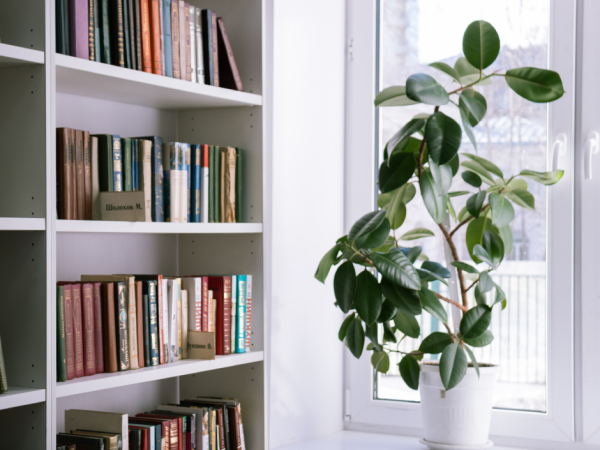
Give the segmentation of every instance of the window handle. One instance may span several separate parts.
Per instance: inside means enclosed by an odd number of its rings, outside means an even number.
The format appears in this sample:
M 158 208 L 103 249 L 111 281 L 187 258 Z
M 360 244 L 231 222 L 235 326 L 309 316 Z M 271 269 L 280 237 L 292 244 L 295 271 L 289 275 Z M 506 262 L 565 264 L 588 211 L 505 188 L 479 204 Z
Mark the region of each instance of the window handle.
M 567 139 L 565 133 L 559 133 L 556 137 L 553 147 L 552 164 L 552 170 L 554 171 L 558 169 L 558 165 L 559 157 L 565 155 L 567 150 Z
M 588 133 L 587 139 L 585 143 L 584 156 L 584 179 L 592 179 L 592 156 L 598 152 L 599 148 L 599 137 L 598 132 L 592 131 Z

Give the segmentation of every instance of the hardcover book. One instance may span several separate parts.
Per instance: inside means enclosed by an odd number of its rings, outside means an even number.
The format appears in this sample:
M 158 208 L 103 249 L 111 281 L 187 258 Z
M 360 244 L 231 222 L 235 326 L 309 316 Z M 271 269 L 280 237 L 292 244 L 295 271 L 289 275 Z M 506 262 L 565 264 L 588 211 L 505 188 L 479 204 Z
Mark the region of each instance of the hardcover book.
M 68 11 L 68 0 L 56 0 L 55 4 L 56 10 L 55 9 L 56 21 L 56 52 L 65 55 L 70 55 L 69 42 L 69 29 L 68 22 L 69 18 Z
M 208 276 L 208 288 L 213 292 L 213 296 L 216 301 L 217 306 L 216 315 L 216 355 L 227 355 L 231 353 L 231 277 L 227 276 Z
M 140 368 L 149 366 L 149 361 L 144 357 L 147 353 L 146 348 L 147 314 L 148 312 L 144 303 L 145 300 L 144 295 L 144 282 L 136 280 L 135 284 L 136 300 L 137 335 L 138 353 L 138 363 Z
M 93 284 L 94 323 L 94 333 L 95 355 L 95 367 L 96 373 L 104 373 L 104 355 L 103 332 L 102 302 L 102 292 L 101 283 L 97 282 Z
M 144 428 L 148 429 L 149 435 L 149 442 L 148 449 L 152 450 L 153 449 L 162 450 L 162 443 L 161 426 L 158 424 L 147 423 L 143 423 L 138 420 L 134 418 L 129 418 L 129 425 L 134 426 L 140 428 Z
M 151 218 L 153 222 L 164 222 L 163 199 L 163 192 L 164 188 L 163 183 L 163 142 L 161 137 L 157 136 L 149 136 L 147 137 L 134 138 L 152 141 L 151 162 L 151 198 L 152 196 Z
M 91 167 L 91 158 L 90 135 L 88 131 L 83 131 L 83 153 L 84 175 L 84 211 L 83 218 L 86 220 L 92 220 L 92 190 Z
M 121 138 L 121 143 L 123 163 L 123 169 L 124 191 L 133 191 L 133 182 L 132 178 L 133 174 L 132 165 L 132 154 L 131 139 L 127 138 Z
M 151 417 L 141 417 L 138 415 L 129 419 L 129 424 L 137 424 L 139 425 L 144 424 L 153 426 L 160 431 L 157 433 L 160 437 L 160 446 L 157 448 L 163 449 L 170 450 L 170 421 L 167 419 L 163 419 Z
M 8 390 L 8 384 L 6 374 L 6 369 L 3 354 L 1 338 L 0 341 L 0 395 Z
M 179 48 L 180 72 L 182 80 L 187 80 L 186 57 L 186 53 L 185 49 L 186 45 L 186 32 L 185 9 L 185 3 L 183 0 L 179 0 L 179 15 L 178 13 L 179 21 Z
M 149 2 L 152 0 L 140 0 L 141 8 L 141 20 L 142 42 L 142 51 L 143 59 L 142 57 L 143 71 L 148 73 L 152 73 L 152 54 L 151 33 L 150 10 Z
M 100 189 L 99 172 L 98 137 L 90 137 L 91 171 L 91 191 L 92 213 L 92 220 L 100 220 L 100 206 L 99 193 Z
M 70 44 L 70 54 L 72 56 L 88 60 L 90 59 L 89 46 L 89 21 L 88 0 L 69 0 L 69 22 Z
M 73 305 L 73 294 L 72 285 L 61 283 L 63 286 L 64 299 L 65 329 L 65 343 L 66 365 L 66 375 L 67 380 L 75 379 L 75 339 Z
M 122 67 L 125 67 L 125 54 L 124 29 L 123 6 L 123 0 L 109 0 L 110 8 L 111 49 L 112 53 L 111 58 L 112 64 Z
M 189 33 L 190 38 L 189 39 L 190 57 L 191 81 L 195 83 L 197 82 L 197 66 L 196 59 L 197 55 L 196 46 L 196 8 L 192 5 L 187 5 L 189 12 L 189 19 L 185 19 L 190 23 L 188 23 Z
M 159 361 L 159 365 L 168 362 L 164 356 L 169 354 L 165 349 L 165 343 L 168 342 L 168 309 L 167 290 L 163 286 L 163 279 L 162 275 L 134 275 L 136 280 L 153 282 L 152 283 L 155 287 L 154 297 L 156 297 L 157 315 L 157 348 Z M 153 295 L 149 284 L 148 288 L 151 307 L 151 322 L 152 320 L 152 299 Z
M 149 301 L 149 323 L 150 345 L 150 365 L 155 366 L 160 364 L 159 342 L 158 323 L 159 316 L 158 307 L 158 296 L 157 281 L 152 280 L 147 282 L 148 295 Z
M 110 24 L 109 0 L 99 0 L 100 12 L 100 33 L 102 45 L 101 46 L 101 57 L 100 61 L 103 63 L 111 64 L 112 60 L 111 55 L 112 54 L 111 49 Z
M 129 0 L 122 0 L 123 31 L 124 43 L 124 55 L 125 67 L 130 69 L 134 68 L 132 66 L 131 41 L 129 21 L 130 12 L 129 11 Z
M 167 441 L 169 450 L 182 450 L 182 447 L 180 437 L 183 425 L 181 418 L 177 418 L 167 414 L 141 413 L 136 415 L 136 418 L 161 419 L 164 421 L 169 420 L 169 430 L 168 434 L 169 438 Z
M 190 168 L 189 172 L 190 178 L 189 184 L 191 185 L 190 194 L 190 222 L 197 223 L 201 223 L 201 168 L 202 162 L 201 160 L 202 146 L 198 145 L 192 145 L 190 153 Z
M 149 303 L 149 299 L 148 294 L 142 295 L 143 301 L 143 326 L 142 324 L 144 338 L 143 341 L 143 351 L 139 356 L 143 355 L 144 359 L 144 363 L 146 367 L 150 367 L 150 324 Z
M 138 163 L 139 165 L 138 172 L 139 190 L 144 193 L 144 219 L 147 223 L 152 221 L 152 206 L 153 202 L 152 187 L 152 156 L 153 146 L 152 142 L 148 140 L 138 139 Z
M 164 41 L 165 74 L 169 77 L 173 77 L 173 62 L 172 45 L 171 16 L 171 0 L 163 0 L 163 19 Z
M 203 289 L 201 277 L 182 277 L 183 288 L 188 292 L 188 331 L 202 331 L 202 297 Z
M 94 36 L 95 50 L 94 48 L 95 56 L 95 61 L 101 62 L 101 19 L 100 15 L 101 13 L 99 8 L 101 0 L 93 0 L 94 10 Z
M 224 174 L 224 191 L 223 195 L 225 211 L 224 212 L 224 222 L 229 223 L 235 223 L 236 221 L 235 213 L 236 197 L 236 187 L 235 183 L 236 179 L 236 159 L 237 157 L 235 148 L 227 147 L 225 154 L 225 167 L 223 168 Z
M 96 13 L 95 2 L 94 0 L 88 0 L 88 42 L 89 50 L 88 52 L 89 56 L 89 60 L 95 61 L 97 60 L 96 53 L 95 30 Z
M 150 21 L 152 56 L 152 62 L 153 74 L 162 75 L 161 37 L 160 4 L 159 0 L 151 0 Z
M 129 51 L 131 62 L 130 68 L 134 70 L 139 70 L 137 63 L 136 46 L 136 7 L 134 7 L 134 3 L 138 3 L 137 0 L 126 0 L 127 4 L 128 13 Z
M 195 9 L 195 34 L 196 42 L 195 46 L 196 52 L 196 68 L 197 72 L 196 77 L 196 82 L 201 84 L 205 84 L 204 71 L 204 67 L 203 46 L 202 29 L 201 10 L 198 6 Z
M 113 175 L 114 191 L 119 192 L 123 191 L 123 185 L 122 162 L 122 153 L 120 136 L 116 135 L 112 135 L 113 146 L 112 150 L 113 162 Z
M 213 64 L 213 68 L 214 86 L 220 87 L 219 60 L 218 45 L 218 40 L 217 19 L 215 11 L 211 11 L 211 24 L 212 42 Z
M 92 430 L 100 432 L 119 434 L 122 436 L 123 450 L 129 450 L 128 429 L 128 414 L 93 411 L 73 409 L 65 410 L 65 417 L 64 426 L 66 431 L 70 432 L 76 430 Z M 79 450 L 79 446 L 76 447 Z
M 201 145 L 201 186 L 200 190 L 201 200 L 201 212 L 200 214 L 202 223 L 209 223 L 209 154 L 209 149 L 208 145 Z
M 75 218 L 73 214 L 73 200 L 71 196 L 72 189 L 71 185 L 73 182 L 71 175 L 71 156 L 70 133 L 70 129 L 66 128 L 57 128 L 57 165 L 58 191 L 57 195 L 58 203 L 58 211 L 59 219 L 71 220 Z
M 236 171 L 235 186 L 236 190 L 235 205 L 235 216 L 236 222 L 240 223 L 243 222 L 242 217 L 242 149 L 236 147 Z
M 113 135 L 91 135 L 98 139 L 98 157 L 99 187 L 99 191 L 106 191 L 110 192 L 114 191 L 114 173 L 113 150 Z
M 188 3 L 184 3 L 184 15 L 185 45 L 185 79 L 188 81 L 192 81 L 192 73 L 191 50 L 191 35 L 192 37 L 190 26 L 190 8 Z
M 89 283 L 85 283 L 81 285 L 82 305 L 83 313 L 82 317 L 83 321 L 83 338 L 84 360 L 84 372 L 85 376 L 90 376 L 96 374 L 95 365 L 95 360 L 96 354 L 94 338 L 95 336 L 94 305 L 93 294 L 93 285 Z
M 246 288 L 247 292 L 246 303 L 246 320 L 245 318 L 246 326 L 246 331 L 245 335 L 246 343 L 246 352 L 251 352 L 251 321 L 252 299 L 252 275 L 247 275 L 247 279 Z
M 138 0 L 134 0 L 133 3 L 134 3 L 135 23 L 135 46 L 136 66 L 136 70 L 143 71 L 143 59 L 142 40 L 141 5 Z
M 173 77 L 178 79 L 182 78 L 181 74 L 180 55 L 180 50 L 179 9 L 179 0 L 171 0 L 171 25 L 172 47 L 172 55 Z
M 246 311 L 247 289 L 247 275 L 237 275 L 237 281 L 238 286 L 237 293 L 238 298 L 237 301 L 238 312 L 237 319 L 237 335 L 235 347 L 235 353 L 246 353 Z
M 118 335 L 117 344 L 118 348 L 117 355 L 119 371 L 129 370 L 131 366 L 130 363 L 130 357 L 129 340 L 128 336 L 129 332 L 128 321 L 128 306 L 126 300 L 125 292 L 126 290 L 124 282 L 114 283 L 115 291 L 115 300 L 116 306 L 115 311 L 117 314 L 115 318 L 116 322 L 115 326 L 117 329 Z
M 83 341 L 82 304 L 81 291 L 81 285 L 76 283 L 72 285 L 73 299 L 73 315 L 75 351 L 75 376 L 79 378 L 84 376 L 85 372 L 84 370 L 85 360 Z
M 214 85 L 214 63 L 213 59 L 214 55 L 213 50 L 212 16 L 212 11 L 208 9 L 201 10 L 201 20 L 203 44 L 203 62 L 204 68 L 205 84 L 210 85 Z
M 56 299 L 57 297 L 57 373 L 57 380 L 62 382 L 67 380 L 66 357 L 65 325 L 64 300 L 64 286 L 57 286 Z
M 187 359 L 188 355 L 187 353 L 188 333 L 188 306 L 188 292 L 182 288 L 181 293 L 181 308 L 182 312 L 181 316 L 181 348 L 180 352 L 181 356 L 181 359 Z
M 206 408 L 193 408 L 170 404 L 163 404 L 156 407 L 160 411 L 165 411 L 185 415 L 192 418 L 190 430 L 192 435 L 191 437 L 192 447 L 198 450 L 208 450 L 208 447 L 203 447 L 203 434 L 208 431 L 206 426 L 203 426 L 203 419 L 208 416 Z
M 85 220 L 85 175 L 84 152 L 84 143 L 83 145 L 84 137 L 83 132 L 79 130 L 75 130 L 75 146 L 76 168 L 76 210 L 77 212 L 76 219 L 81 220 Z
M 113 283 L 102 283 L 101 287 L 102 291 L 102 308 L 103 312 L 102 316 L 103 334 L 104 366 L 107 373 L 113 373 L 118 371 L 117 354 L 118 350 L 116 338 L 117 337 L 118 323 L 115 313 L 115 308 L 116 304 L 114 296 L 115 289 Z
M 220 86 L 226 88 L 241 91 L 243 91 L 243 87 L 242 82 L 233 53 L 222 17 L 217 19 L 218 31 L 218 50 L 220 55 L 219 62 L 219 68 Z

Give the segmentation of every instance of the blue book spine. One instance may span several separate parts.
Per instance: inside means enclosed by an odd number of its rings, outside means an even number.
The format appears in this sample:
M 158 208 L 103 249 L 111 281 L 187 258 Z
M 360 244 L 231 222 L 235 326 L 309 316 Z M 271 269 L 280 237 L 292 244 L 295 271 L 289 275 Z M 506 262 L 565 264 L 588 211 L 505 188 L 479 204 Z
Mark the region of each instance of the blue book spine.
M 246 353 L 246 310 L 247 288 L 247 275 L 237 275 L 237 282 L 238 286 L 237 293 L 238 298 L 237 303 L 238 312 L 237 317 L 237 332 L 236 353 Z
M 160 361 L 159 362 L 158 321 L 158 310 L 157 281 L 148 281 L 148 291 L 150 311 L 150 324 L 149 328 L 150 332 L 150 365 L 155 366 L 159 365 Z
M 201 223 L 201 149 L 201 145 L 192 145 L 191 156 L 191 184 L 192 188 L 191 195 L 191 210 L 192 212 L 191 221 L 195 223 Z
M 173 77 L 173 69 L 172 46 L 172 37 L 171 22 L 172 18 L 171 7 L 171 0 L 163 0 L 163 22 L 164 42 L 165 70 L 166 76 Z
M 164 222 L 163 197 L 164 193 L 163 184 L 163 142 L 161 137 L 156 136 L 153 138 L 154 148 L 152 155 L 152 170 L 153 178 L 152 182 L 153 198 L 154 200 L 152 206 L 152 220 L 156 222 Z
M 122 157 L 121 140 L 119 135 L 113 135 L 113 181 L 114 191 L 117 192 L 123 191 L 123 184 L 122 161 Z

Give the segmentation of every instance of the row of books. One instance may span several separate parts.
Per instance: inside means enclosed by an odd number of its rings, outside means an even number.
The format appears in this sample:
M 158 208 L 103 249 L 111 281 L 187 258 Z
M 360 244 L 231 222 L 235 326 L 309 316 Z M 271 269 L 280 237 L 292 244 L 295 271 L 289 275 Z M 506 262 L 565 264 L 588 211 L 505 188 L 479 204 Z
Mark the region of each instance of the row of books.
M 57 188 L 58 218 L 69 220 L 101 220 L 110 208 L 106 203 L 102 206 L 101 192 L 144 192 L 143 201 L 144 214 L 141 220 L 159 222 L 228 223 L 241 222 L 242 212 L 242 150 L 238 148 L 173 142 L 163 143 L 163 139 L 157 136 L 126 138 L 116 135 L 92 135 L 88 132 L 69 128 L 57 128 Z M 122 220 L 132 220 L 127 216 Z
M 127 414 L 82 410 L 65 410 L 65 433 L 57 434 L 57 448 L 67 450 L 227 450 L 246 450 L 240 401 L 236 399 L 229 399 L 214 397 L 199 397 L 174 404 L 158 405 L 155 410 L 131 416 Z
M 105 372 L 111 373 L 170 363 L 187 357 L 189 331 L 214 332 L 216 355 L 250 352 L 252 289 L 252 275 L 169 277 L 158 275 L 83 275 L 80 282 L 58 282 L 57 290 L 57 380 L 64 381 Z
M 181 0 L 56 0 L 56 52 L 63 54 L 184 80 L 242 91 L 243 87 L 223 19 L 208 9 L 200 9 Z
M 6 369 L 4 361 L 1 338 L 0 341 L 0 394 L 2 394 L 8 390 L 8 384 L 6 376 Z

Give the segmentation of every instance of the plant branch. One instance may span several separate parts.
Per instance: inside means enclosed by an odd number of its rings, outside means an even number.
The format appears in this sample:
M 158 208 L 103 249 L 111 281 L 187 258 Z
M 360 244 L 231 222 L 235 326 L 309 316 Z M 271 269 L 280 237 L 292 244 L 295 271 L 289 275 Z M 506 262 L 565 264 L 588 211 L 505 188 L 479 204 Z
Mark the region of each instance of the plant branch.
M 467 292 L 476 285 L 479 281 L 479 280 L 480 279 L 476 280 L 466 289 Z
M 374 266 L 374 264 L 372 260 L 362 254 L 351 245 L 349 245 L 345 242 L 342 244 L 344 245 L 351 250 L 354 251 L 354 255 L 347 259 L 350 260 L 355 256 L 358 256 L 371 265 Z
M 435 292 L 434 293 L 438 299 L 445 301 L 460 309 L 464 312 L 468 312 L 468 307 L 466 307 L 454 301 Z M 447 325 L 445 323 L 444 325 L 449 329 Z
M 460 268 L 456 268 L 459 280 L 460 287 L 462 299 L 462 303 L 464 308 L 460 308 L 465 312 L 468 311 L 469 307 L 463 272 Z M 456 247 L 453 242 L 452 237 L 448 232 L 443 224 L 437 224 L 443 233 L 446 240 L 451 250 L 454 261 L 460 261 Z

